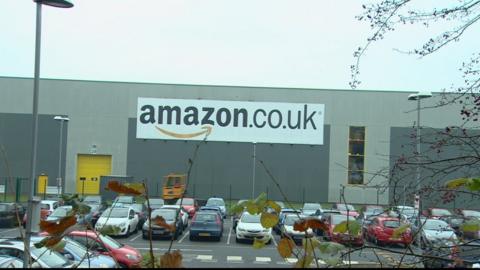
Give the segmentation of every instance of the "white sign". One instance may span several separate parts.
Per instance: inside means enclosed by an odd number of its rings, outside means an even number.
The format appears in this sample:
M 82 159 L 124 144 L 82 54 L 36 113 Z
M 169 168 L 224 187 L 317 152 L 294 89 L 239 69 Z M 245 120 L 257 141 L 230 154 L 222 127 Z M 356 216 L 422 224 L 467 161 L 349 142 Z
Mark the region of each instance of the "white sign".
M 138 98 L 137 117 L 137 130 L 136 137 L 140 139 L 204 140 L 213 141 L 274 143 L 323 145 L 324 115 L 324 104 L 291 103 L 250 102 L 211 100 L 164 99 L 153 98 Z

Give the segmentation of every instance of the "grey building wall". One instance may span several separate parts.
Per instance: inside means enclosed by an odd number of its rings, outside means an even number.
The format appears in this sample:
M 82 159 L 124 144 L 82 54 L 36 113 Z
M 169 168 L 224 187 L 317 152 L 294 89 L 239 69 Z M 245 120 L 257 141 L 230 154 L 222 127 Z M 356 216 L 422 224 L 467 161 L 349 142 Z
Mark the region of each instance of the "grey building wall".
M 67 191 L 75 191 L 77 155 L 92 153 L 92 144 L 97 146 L 96 153 L 112 155 L 112 175 L 125 175 L 132 161 L 127 156 L 129 120 L 136 117 L 137 97 L 253 101 L 315 103 L 325 104 L 325 123 L 329 128 L 328 158 L 328 201 L 338 201 L 342 185 L 347 185 L 348 140 L 348 126 L 366 126 L 366 156 L 365 161 L 366 177 L 369 187 L 384 182 L 385 178 L 375 173 L 390 166 L 388 155 L 390 151 L 390 126 L 406 127 L 413 126 L 416 116 L 416 102 L 407 101 L 407 97 L 411 92 L 308 89 L 222 86 L 177 85 L 165 84 L 110 82 L 42 79 L 40 85 L 39 113 L 46 115 L 68 115 L 71 120 L 68 127 L 66 166 Z M 31 114 L 33 81 L 29 78 L 12 78 L 0 77 L 0 113 L 10 113 Z M 459 124 L 458 108 L 453 106 L 448 108 L 422 110 L 422 123 L 428 126 L 441 128 L 447 125 Z M 374 202 L 387 203 L 389 196 L 388 191 L 377 195 L 376 190 L 362 186 L 346 186 L 344 190 L 350 203 L 361 203 Z M 434 97 L 421 102 L 426 106 L 434 105 L 439 99 Z M 239 151 L 239 155 L 247 155 L 247 149 Z M 304 149 L 305 146 L 294 145 L 294 149 Z M 259 146 L 259 151 L 263 151 L 263 146 Z M 182 163 L 179 167 L 186 165 Z

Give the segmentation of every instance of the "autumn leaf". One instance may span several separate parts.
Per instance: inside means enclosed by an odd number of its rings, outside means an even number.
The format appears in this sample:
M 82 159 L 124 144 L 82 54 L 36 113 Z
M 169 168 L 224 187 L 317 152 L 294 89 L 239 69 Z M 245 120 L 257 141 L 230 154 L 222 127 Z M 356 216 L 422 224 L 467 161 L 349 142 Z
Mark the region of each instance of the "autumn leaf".
M 239 214 L 243 212 L 245 207 L 246 207 L 247 201 L 243 201 L 243 202 L 235 204 L 231 209 L 230 212 L 235 214 Z
M 117 181 L 109 181 L 106 188 L 107 189 L 118 193 L 130 195 L 140 195 L 144 192 L 142 191 L 144 190 L 140 191 L 141 189 L 137 187 L 134 188 L 124 185 Z
M 248 213 L 252 214 L 250 215 L 255 215 L 259 213 L 261 210 L 255 202 L 251 201 L 247 201 L 246 206 Z
M 160 257 L 160 268 L 181 268 L 182 266 L 182 256 L 179 250 L 176 250 L 171 253 L 166 253 Z
M 318 218 L 312 218 L 306 218 L 298 220 L 294 223 L 294 230 L 303 232 L 307 230 L 309 229 L 307 228 L 323 230 L 328 230 L 328 226 Z
M 277 248 L 277 250 L 282 258 L 287 258 L 291 256 L 293 252 L 294 246 L 295 248 L 295 244 L 292 239 L 286 238 L 282 238 L 279 242 Z
M 262 212 L 260 220 L 261 221 L 261 225 L 265 228 L 271 228 L 277 224 L 279 220 L 278 216 L 275 214 L 268 213 L 264 212 Z
M 263 209 L 264 205 L 265 205 L 267 200 L 267 196 L 265 192 L 263 192 L 255 199 L 255 203 L 258 207 Z
M 275 201 L 267 200 L 265 204 L 267 205 L 265 206 L 272 208 L 276 213 L 280 213 L 281 209 L 281 208 Z
M 335 232 L 342 233 L 347 233 L 353 235 L 357 235 L 359 234 L 361 230 L 361 226 L 357 221 L 353 220 L 349 221 L 344 221 L 340 223 L 335 226 L 333 231 Z
M 59 235 L 63 233 L 66 229 L 76 224 L 77 220 L 75 216 L 67 216 L 62 218 L 61 218 L 59 222 L 57 224 L 57 222 L 41 220 L 39 224 L 41 232 L 42 231 L 44 231 L 51 235 Z
M 162 216 L 156 216 L 153 220 L 153 222 L 154 224 L 167 229 L 172 232 L 175 232 L 176 228 L 174 225 L 168 224 Z
M 256 238 L 255 237 L 253 244 L 253 248 L 258 249 L 259 249 L 263 248 L 266 244 L 266 242 L 258 239 Z

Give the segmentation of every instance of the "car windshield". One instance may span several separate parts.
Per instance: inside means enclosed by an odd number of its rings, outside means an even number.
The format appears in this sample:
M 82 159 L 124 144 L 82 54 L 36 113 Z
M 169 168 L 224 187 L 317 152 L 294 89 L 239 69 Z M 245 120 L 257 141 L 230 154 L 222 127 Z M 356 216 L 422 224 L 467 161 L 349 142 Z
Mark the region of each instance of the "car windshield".
M 100 206 L 99 204 L 88 204 L 88 205 L 90 208 L 90 212 L 95 212 L 99 210 Z
M 475 217 L 480 218 L 480 213 L 479 211 L 469 210 L 463 210 L 463 215 L 467 217 Z
M 312 203 L 306 203 L 305 205 L 304 203 L 303 210 L 316 210 L 321 208 L 320 204 Z
M 335 225 L 339 224 L 344 221 L 347 221 L 347 219 L 352 220 L 354 219 L 351 217 L 349 217 L 345 215 L 332 215 L 331 220 L 332 220 L 332 224 Z
M 45 264 L 51 268 L 61 268 L 66 265 L 70 262 L 60 254 L 58 252 L 51 250 L 46 249 L 48 248 L 43 247 L 39 249 L 31 246 L 30 250 L 34 258 L 37 258 L 37 260 Z
M 126 208 L 110 208 L 108 209 L 102 213 L 101 217 L 120 218 L 124 218 L 128 217 L 128 209 Z
M 99 234 L 100 239 L 105 245 L 109 246 L 114 249 L 117 249 L 122 247 L 123 245 L 110 237 L 107 235 L 105 235 Z
M 0 211 L 8 211 L 8 205 L 2 204 L 0 206 Z
M 83 201 L 86 204 L 101 204 L 101 196 L 86 196 Z
M 165 200 L 156 198 L 154 199 L 149 199 L 149 202 L 151 206 L 155 205 L 155 206 L 159 205 L 162 206 L 164 205 L 164 201 Z
M 417 215 L 418 214 L 418 210 L 414 209 L 402 209 L 404 210 L 400 210 L 399 212 L 404 215 L 408 217 L 409 218 Z
M 435 208 L 431 210 L 433 216 L 448 216 L 453 214 L 448 210 L 446 209 L 435 209 Z
M 86 255 L 87 249 L 83 246 L 77 242 L 73 240 L 69 240 L 64 242 L 66 242 L 66 243 L 65 247 L 70 251 L 76 255 L 82 258 L 83 257 Z M 91 254 L 90 252 L 89 254 Z
M 132 204 L 131 206 L 135 212 L 142 212 L 143 208 L 143 205 L 141 204 Z
M 69 207 L 60 207 L 55 210 L 54 211 L 51 215 L 53 217 L 63 217 L 67 216 L 68 212 L 73 208 Z
M 194 205 L 194 200 L 190 198 L 183 198 L 182 203 L 181 200 L 178 200 L 176 203 L 176 205 L 180 205 L 180 201 L 182 204 L 183 205 Z
M 158 210 L 154 210 L 151 215 L 151 216 L 153 220 L 156 216 L 160 216 L 162 217 L 166 220 L 171 220 L 175 219 L 175 212 L 177 211 L 173 210 L 162 209 Z
M 49 210 L 50 208 L 49 204 L 41 203 L 40 205 L 41 209 L 45 209 Z
M 452 230 L 446 222 L 439 220 L 426 220 L 425 224 L 423 226 L 424 229 L 427 230 L 446 231 L 450 231 Z
M 355 208 L 351 205 L 347 204 L 349 205 L 343 204 L 339 204 L 338 203 L 337 208 L 342 211 L 347 211 L 347 207 L 349 211 L 355 211 Z
M 385 209 L 381 206 L 371 205 L 367 206 L 366 207 L 366 211 L 372 212 L 375 211 L 382 211 Z
M 400 227 L 400 222 L 395 220 L 385 220 L 383 223 L 384 227 L 391 228 L 396 228 Z
M 195 222 L 216 222 L 217 216 L 216 218 L 216 214 L 212 214 L 198 213 L 195 218 Z
M 126 204 L 132 203 L 134 199 L 133 198 L 132 196 L 120 196 L 114 201 L 117 203 L 128 203 Z
M 241 222 L 244 223 L 260 223 L 260 215 L 252 215 L 248 213 L 245 213 L 241 218 Z
M 285 217 L 284 225 L 291 226 L 295 223 L 295 221 L 299 220 L 299 217 L 296 215 L 289 215 Z
M 225 206 L 225 204 L 223 200 L 224 199 L 212 198 L 207 201 L 206 206 Z

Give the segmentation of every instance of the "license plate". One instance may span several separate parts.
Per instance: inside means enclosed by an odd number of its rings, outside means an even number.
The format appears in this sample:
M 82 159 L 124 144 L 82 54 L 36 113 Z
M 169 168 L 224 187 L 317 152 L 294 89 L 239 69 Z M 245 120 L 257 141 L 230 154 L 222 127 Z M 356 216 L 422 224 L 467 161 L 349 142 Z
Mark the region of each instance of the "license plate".
M 162 230 L 152 230 L 152 233 L 155 234 L 164 234 L 164 231 Z
M 210 233 L 199 233 L 199 236 L 210 236 Z

